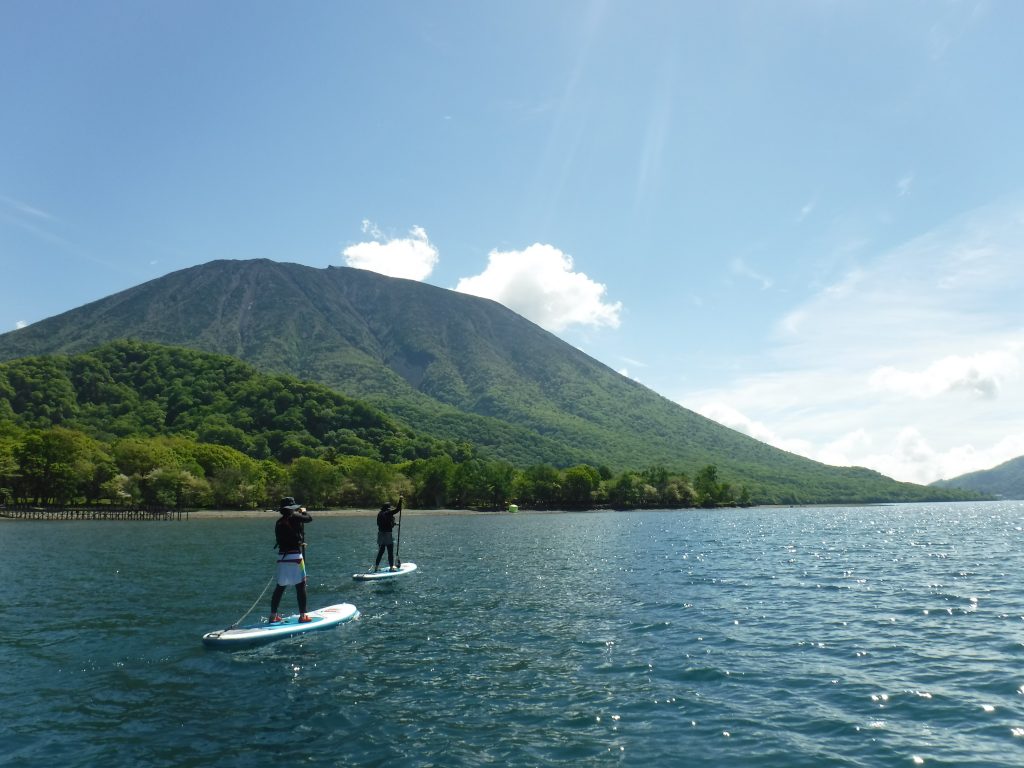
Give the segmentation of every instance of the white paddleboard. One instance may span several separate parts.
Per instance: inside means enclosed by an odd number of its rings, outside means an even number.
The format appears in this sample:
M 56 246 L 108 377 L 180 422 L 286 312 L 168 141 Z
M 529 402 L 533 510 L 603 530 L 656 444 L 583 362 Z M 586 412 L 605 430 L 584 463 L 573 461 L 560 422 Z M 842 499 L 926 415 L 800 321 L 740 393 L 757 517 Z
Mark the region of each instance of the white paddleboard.
M 397 570 L 391 572 L 386 566 L 376 572 L 371 571 L 367 572 L 353 574 L 353 579 L 363 581 L 367 581 L 387 579 L 407 574 L 417 570 L 417 564 L 410 562 L 403 562 Z
M 298 614 L 291 615 L 279 622 L 271 623 L 264 623 L 213 631 L 203 635 L 202 641 L 206 646 L 227 648 L 248 646 L 302 633 L 330 628 L 358 617 L 360 612 L 351 603 L 342 603 L 308 612 L 311 621 L 300 623 Z

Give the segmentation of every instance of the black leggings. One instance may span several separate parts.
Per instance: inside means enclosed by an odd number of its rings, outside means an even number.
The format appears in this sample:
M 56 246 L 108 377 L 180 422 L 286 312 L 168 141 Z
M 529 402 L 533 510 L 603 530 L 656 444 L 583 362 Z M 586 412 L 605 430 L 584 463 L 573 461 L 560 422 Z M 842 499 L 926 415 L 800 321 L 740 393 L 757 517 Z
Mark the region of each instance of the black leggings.
M 374 567 L 378 567 L 381 561 L 383 554 L 386 549 L 388 556 L 388 562 L 390 567 L 394 567 L 394 555 L 393 550 L 394 546 L 391 534 L 388 534 L 384 543 L 380 543 Z
M 305 582 L 295 585 L 300 615 L 307 613 L 307 592 Z M 282 585 L 277 585 L 272 596 L 271 607 L 271 615 L 277 614 L 282 597 L 287 587 Z

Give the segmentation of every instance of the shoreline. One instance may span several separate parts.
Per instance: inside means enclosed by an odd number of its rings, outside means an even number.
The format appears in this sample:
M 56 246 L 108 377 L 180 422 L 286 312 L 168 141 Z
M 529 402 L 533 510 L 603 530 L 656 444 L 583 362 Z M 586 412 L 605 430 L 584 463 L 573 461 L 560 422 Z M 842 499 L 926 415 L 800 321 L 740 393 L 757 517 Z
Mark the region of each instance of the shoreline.
M 514 513 L 504 509 L 404 509 L 403 513 L 413 516 L 501 516 L 522 515 L 529 516 L 574 513 L 599 514 L 603 513 L 632 512 L 715 511 L 722 512 L 743 509 L 739 507 L 724 507 L 707 510 L 703 508 L 656 508 L 616 509 L 608 508 L 574 509 L 525 509 L 521 507 Z M 263 519 L 273 519 L 280 513 L 275 509 L 202 509 L 184 511 L 180 520 Z M 864 503 L 780 504 L 754 505 L 746 509 L 828 509 L 840 507 L 877 507 L 898 506 L 902 504 L 920 504 L 929 502 L 869 502 Z M 350 517 L 375 517 L 378 510 L 366 508 L 331 508 L 308 511 L 313 518 Z M 7 522 L 26 522 L 20 519 L 0 513 L 0 524 Z M 985 500 L 977 503 L 987 503 L 995 500 Z M 942 501 L 933 503 L 962 503 Z
M 278 515 L 278 510 L 203 510 L 189 511 L 189 520 L 239 518 L 265 518 Z M 402 513 L 414 516 L 455 516 L 478 515 L 503 515 L 518 514 L 500 510 L 495 511 L 477 510 L 438 509 L 405 509 Z M 346 508 L 342 509 L 307 510 L 314 520 L 319 517 L 376 517 L 378 510 Z

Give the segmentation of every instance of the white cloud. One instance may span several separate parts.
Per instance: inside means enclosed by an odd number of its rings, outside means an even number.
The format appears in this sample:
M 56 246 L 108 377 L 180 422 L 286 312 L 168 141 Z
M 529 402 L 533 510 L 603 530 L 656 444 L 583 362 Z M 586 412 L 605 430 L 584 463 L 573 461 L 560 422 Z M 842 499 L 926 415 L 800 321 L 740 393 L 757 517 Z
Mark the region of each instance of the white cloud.
M 62 228 L 62 223 L 57 218 L 46 211 L 12 198 L 0 196 L 0 218 L 17 226 L 48 242 L 57 244 L 78 251 L 74 245 L 54 231 Z M 98 259 L 78 253 L 89 260 L 106 266 L 110 266 Z
M 55 217 L 47 212 L 35 207 L 21 201 L 4 196 L 0 196 L 0 203 L 2 203 L 18 213 L 33 218 L 52 221 Z
M 20 329 L 25 327 L 29 324 L 28 322 L 23 320 L 20 320 L 15 323 L 15 327 L 16 329 Z
M 363 219 L 361 223 L 361 229 L 364 234 L 368 234 L 375 240 L 382 240 L 384 237 L 383 233 L 375 223 L 367 219 Z
M 884 473 L 905 481 L 925 484 L 941 479 L 950 479 L 980 469 L 988 469 L 1024 454 L 1024 432 L 1008 436 L 988 448 L 978 448 L 969 443 L 953 445 L 939 450 L 917 427 L 909 426 L 897 431 L 891 440 L 886 442 L 884 450 L 872 449 L 870 444 L 864 446 L 865 450 L 853 450 L 835 457 L 838 461 L 829 461 L 830 457 L 823 455 L 819 457 L 822 461 L 843 465 L 856 464 L 877 468 L 882 465 L 890 470 Z
M 903 197 L 909 195 L 914 181 L 914 174 L 908 174 L 899 179 L 897 186 L 898 196 Z
M 871 427 L 855 426 L 856 420 L 830 420 L 827 424 L 838 429 L 815 432 L 812 421 L 829 418 L 827 411 L 813 406 L 805 421 L 776 417 L 782 426 L 778 430 L 752 418 L 729 405 L 720 402 L 705 404 L 696 408 L 699 413 L 717 422 L 775 447 L 833 466 L 860 466 L 874 469 L 898 480 L 926 484 L 941 479 L 949 479 L 969 472 L 993 467 L 1024 454 L 1024 429 L 1006 436 L 986 448 L 977 448 L 969 442 L 954 442 L 941 449 L 916 426 L 888 426 L 869 415 L 864 419 Z M 779 430 L 793 431 L 802 437 L 786 437 Z
M 627 357 L 623 357 L 621 358 L 627 365 L 642 368 L 647 368 L 648 364 L 642 361 L 633 358 Z
M 997 350 L 969 356 L 949 355 L 916 372 L 903 371 L 891 366 L 880 367 L 870 375 L 869 384 L 873 389 L 911 396 L 917 398 L 932 398 L 949 392 L 965 391 L 977 397 L 991 399 L 998 395 L 1002 382 L 1009 377 L 1015 377 L 1020 368 L 1020 363 L 1016 355 L 1006 350 Z
M 750 418 L 735 408 L 723 402 L 711 402 L 701 405 L 696 409 L 698 413 L 718 423 L 768 444 L 787 451 L 804 455 L 809 451 L 813 450 L 813 446 L 807 441 L 795 439 L 788 440 L 780 436 L 763 423 Z
M 480 275 L 460 279 L 454 290 L 495 300 L 550 331 L 558 332 L 574 325 L 619 327 L 622 302 L 608 303 L 604 301 L 606 286 L 591 280 L 585 273 L 573 271 L 573 258 L 553 246 L 538 243 L 520 251 L 490 251 L 487 268 Z
M 874 441 L 868 431 L 862 428 L 856 428 L 819 447 L 812 447 L 810 452 L 812 457 L 824 463 L 839 466 L 849 466 L 858 464 L 858 458 L 872 452 Z
M 372 271 L 389 276 L 418 280 L 422 280 L 429 276 L 438 262 L 438 249 L 430 243 L 426 232 L 422 227 L 414 226 L 406 238 L 385 239 L 383 234 L 371 221 L 363 220 L 362 231 L 375 239 L 346 247 L 342 254 L 348 266 Z
M 829 464 L 866 466 L 900 480 L 924 483 L 990 467 L 1024 454 L 1024 330 L 1018 296 L 1024 281 L 1024 205 L 1009 204 L 974 211 L 930 233 L 861 263 L 832 285 L 784 312 L 758 358 L 745 366 L 762 374 L 744 374 L 721 388 L 680 394 L 674 399 L 716 420 L 774 445 Z

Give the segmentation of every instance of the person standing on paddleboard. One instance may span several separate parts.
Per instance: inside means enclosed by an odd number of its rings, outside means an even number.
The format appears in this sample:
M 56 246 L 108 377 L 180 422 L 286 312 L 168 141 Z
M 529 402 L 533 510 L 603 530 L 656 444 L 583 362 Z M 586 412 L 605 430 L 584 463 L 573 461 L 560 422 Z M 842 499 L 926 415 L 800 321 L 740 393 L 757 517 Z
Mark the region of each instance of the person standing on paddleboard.
M 399 495 L 397 507 L 393 507 L 389 502 L 383 504 L 377 516 L 377 523 L 378 533 L 377 537 L 378 549 L 374 566 L 372 571 L 377 573 L 385 548 L 388 556 L 389 567 L 392 572 L 396 570 L 394 559 L 393 528 L 398 524 L 394 517 L 401 512 L 404 499 L 402 495 Z
M 270 623 L 283 621 L 278 611 L 282 596 L 288 586 L 295 585 L 300 615 L 299 622 L 307 622 L 311 620 L 307 614 L 307 598 L 304 556 L 305 544 L 304 524 L 311 522 L 312 518 L 292 497 L 284 497 L 280 503 L 280 516 L 275 525 L 276 545 L 279 553 L 276 574 L 277 585 L 272 595 L 270 615 Z

